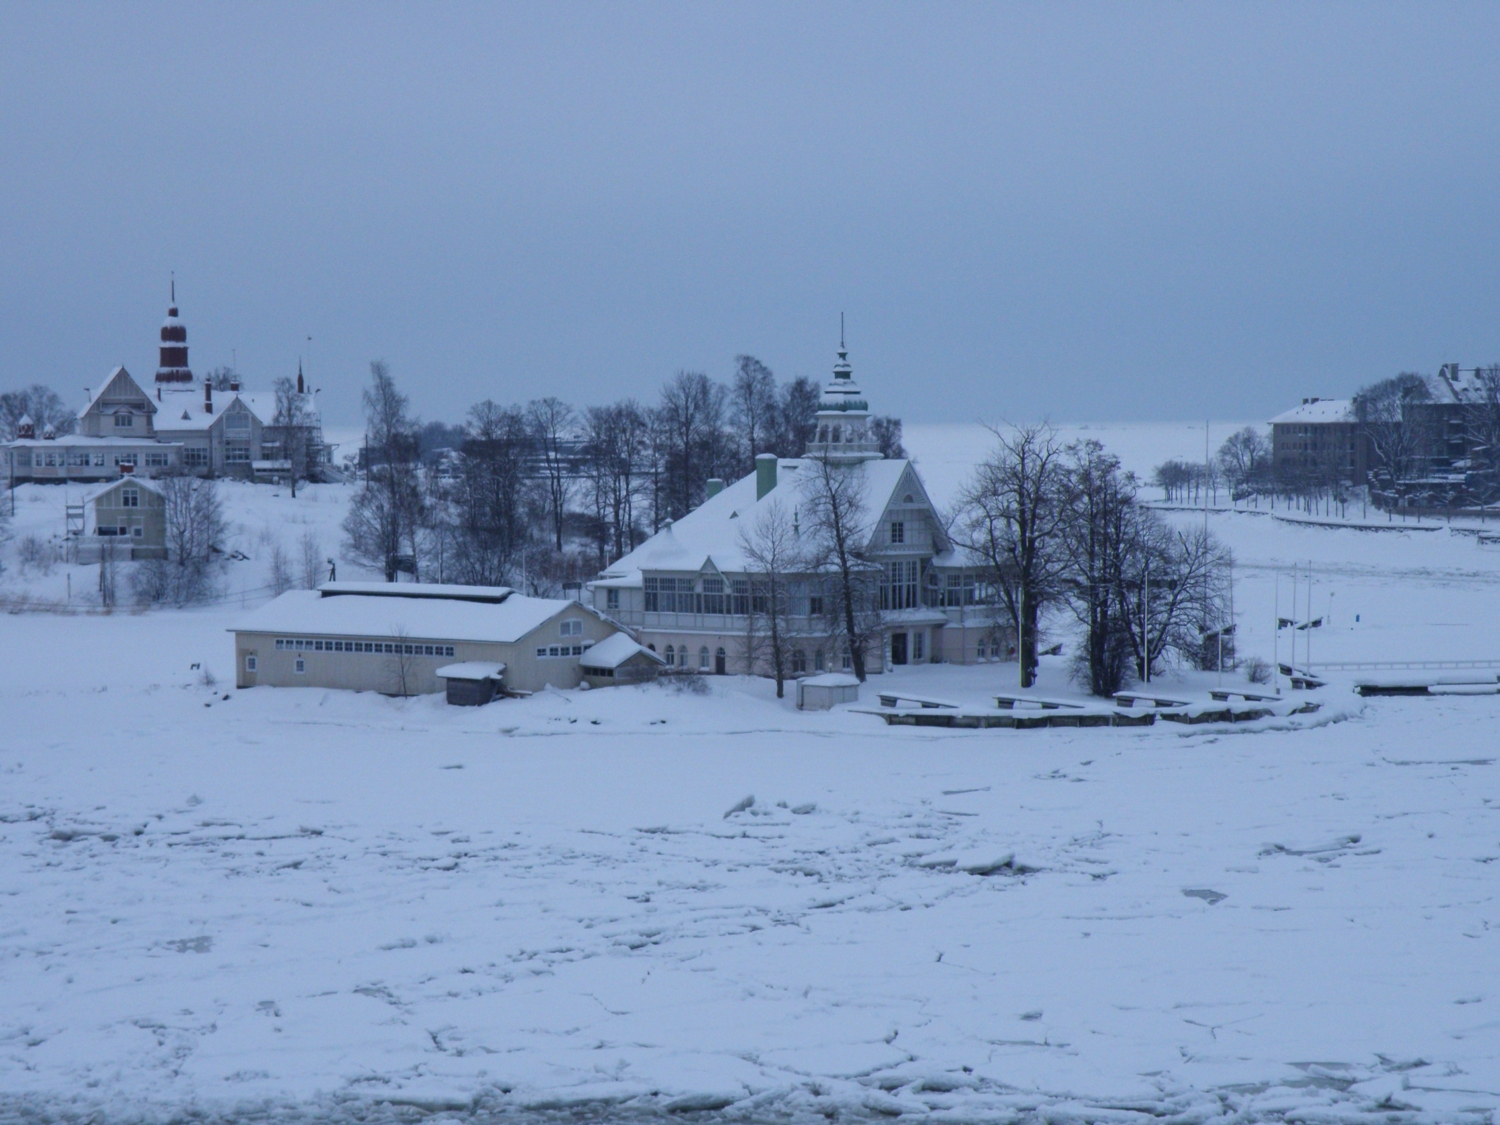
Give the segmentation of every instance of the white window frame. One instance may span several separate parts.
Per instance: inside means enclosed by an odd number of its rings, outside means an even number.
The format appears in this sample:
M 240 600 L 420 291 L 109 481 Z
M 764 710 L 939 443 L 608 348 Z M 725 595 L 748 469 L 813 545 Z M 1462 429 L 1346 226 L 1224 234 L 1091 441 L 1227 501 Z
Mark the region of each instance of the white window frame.
M 257 656 L 253 654 L 247 654 L 245 658 L 245 668 L 248 673 L 253 673 L 257 672 Z

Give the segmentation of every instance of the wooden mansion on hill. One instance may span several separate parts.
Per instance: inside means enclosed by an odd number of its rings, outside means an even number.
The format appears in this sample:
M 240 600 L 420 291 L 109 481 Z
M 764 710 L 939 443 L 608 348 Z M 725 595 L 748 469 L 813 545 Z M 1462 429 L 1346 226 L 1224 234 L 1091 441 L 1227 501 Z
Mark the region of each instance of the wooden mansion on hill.
M 10 481 L 93 482 L 133 475 L 148 477 L 184 472 L 197 475 L 276 479 L 287 471 L 292 440 L 306 449 L 308 475 L 316 476 L 331 469 L 332 448 L 325 443 L 314 392 L 307 389 L 299 368 L 294 399 L 279 417 L 275 392 L 243 392 L 236 378 L 217 393 L 211 379 L 196 379 L 188 365 L 187 333 L 174 300 L 160 330 L 159 365 L 149 393 L 123 366 L 116 366 L 94 390 L 78 414 L 76 433 L 58 434 L 48 429 L 39 434 L 29 417 L 21 420 L 16 439 L 4 447 Z

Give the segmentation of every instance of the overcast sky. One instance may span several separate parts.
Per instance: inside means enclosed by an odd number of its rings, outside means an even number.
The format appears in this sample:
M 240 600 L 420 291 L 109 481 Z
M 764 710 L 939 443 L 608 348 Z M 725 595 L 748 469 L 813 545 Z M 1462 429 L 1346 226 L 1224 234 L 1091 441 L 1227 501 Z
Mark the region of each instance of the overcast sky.
M 41 379 L 76 397 L 118 361 L 149 379 L 172 269 L 197 371 L 232 361 L 259 387 L 306 359 L 331 422 L 354 423 L 369 359 L 385 357 L 423 417 L 457 420 L 475 400 L 648 398 L 679 368 L 728 377 L 736 353 L 755 353 L 781 375 L 827 376 L 845 311 L 852 362 L 875 408 L 910 420 L 1264 418 L 1306 394 L 1337 395 L 1399 370 L 1500 361 L 1499 5 L 836 5 L 11 5 L 0 6 L 0 389 Z

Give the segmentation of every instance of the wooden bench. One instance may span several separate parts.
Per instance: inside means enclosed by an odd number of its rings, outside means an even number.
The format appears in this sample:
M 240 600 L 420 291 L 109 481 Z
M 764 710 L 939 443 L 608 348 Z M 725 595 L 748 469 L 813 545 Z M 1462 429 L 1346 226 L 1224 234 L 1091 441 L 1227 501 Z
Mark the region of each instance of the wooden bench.
M 1159 694 L 1146 691 L 1136 690 L 1134 691 L 1116 691 L 1112 696 L 1118 705 L 1124 707 L 1132 707 L 1138 701 L 1149 701 L 1154 708 L 1173 708 L 1191 706 L 1191 701 Z
M 1087 705 L 1078 701 L 1058 700 L 1017 694 L 1019 695 L 995 695 L 997 709 L 1014 709 L 1015 705 L 1019 703 L 1037 707 L 1043 710 L 1056 710 L 1064 708 L 1075 709 L 1084 709 Z
M 899 692 L 879 692 L 878 697 L 881 705 L 888 708 L 896 708 L 903 702 L 924 709 L 957 709 L 960 704 Z

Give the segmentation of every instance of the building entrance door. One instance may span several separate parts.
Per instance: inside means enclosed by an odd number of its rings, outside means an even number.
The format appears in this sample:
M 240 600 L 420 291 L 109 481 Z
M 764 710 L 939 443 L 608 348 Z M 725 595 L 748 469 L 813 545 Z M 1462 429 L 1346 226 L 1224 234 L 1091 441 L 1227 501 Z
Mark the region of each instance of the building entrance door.
M 893 665 L 906 665 L 908 661 L 908 633 L 893 633 L 890 638 L 891 644 L 891 657 Z
M 719 675 L 725 675 L 727 671 L 727 655 L 726 651 L 723 647 L 719 647 L 716 652 L 715 659 L 715 673 Z

